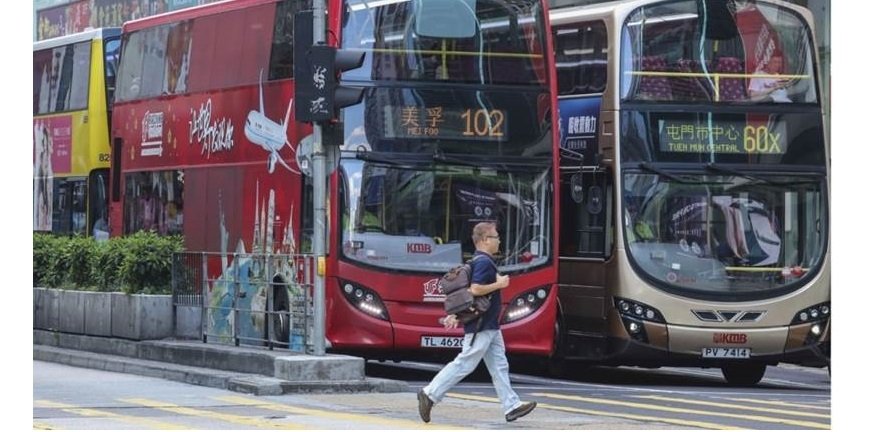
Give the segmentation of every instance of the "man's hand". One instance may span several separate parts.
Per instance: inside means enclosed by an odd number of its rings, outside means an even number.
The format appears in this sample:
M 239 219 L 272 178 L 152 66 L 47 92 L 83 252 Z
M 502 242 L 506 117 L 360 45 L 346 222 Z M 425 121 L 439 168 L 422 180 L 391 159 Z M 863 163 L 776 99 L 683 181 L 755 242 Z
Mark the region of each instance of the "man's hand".
M 509 275 L 505 275 L 499 274 L 496 276 L 496 280 L 495 282 L 497 285 L 498 289 L 502 289 L 507 287 L 509 285 L 510 279 Z
M 445 329 L 453 329 L 458 327 L 459 322 L 456 316 L 457 315 L 448 315 L 440 320 L 442 324 L 443 324 Z

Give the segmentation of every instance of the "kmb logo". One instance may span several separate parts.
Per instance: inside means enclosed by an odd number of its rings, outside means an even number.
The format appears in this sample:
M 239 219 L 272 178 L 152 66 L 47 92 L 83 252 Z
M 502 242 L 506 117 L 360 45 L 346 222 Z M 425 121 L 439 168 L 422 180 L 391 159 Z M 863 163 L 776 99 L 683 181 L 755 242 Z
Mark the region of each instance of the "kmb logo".
M 432 252 L 432 248 L 430 244 L 420 243 L 409 243 L 405 246 L 407 246 L 407 253 L 420 253 L 429 254 Z
M 713 342 L 717 344 L 745 344 L 747 341 L 747 334 L 739 333 L 713 333 Z

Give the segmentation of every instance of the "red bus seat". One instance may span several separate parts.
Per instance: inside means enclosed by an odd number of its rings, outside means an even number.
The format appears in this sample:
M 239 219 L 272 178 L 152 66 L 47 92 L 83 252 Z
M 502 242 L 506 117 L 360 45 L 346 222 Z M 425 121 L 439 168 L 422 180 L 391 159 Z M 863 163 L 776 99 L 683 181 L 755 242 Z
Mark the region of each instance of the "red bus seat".
M 657 76 L 644 76 L 639 77 L 638 89 L 636 94 L 638 99 L 651 100 L 672 100 L 672 93 L 669 82 L 665 77 Z M 641 71 L 646 72 L 662 72 L 666 71 L 666 65 L 663 57 L 659 56 L 647 56 L 642 58 Z
M 741 101 L 746 100 L 747 95 L 745 85 L 745 78 L 721 77 L 719 80 L 719 100 L 724 101 Z M 735 57 L 722 57 L 717 60 L 716 73 L 737 74 L 744 74 L 743 61 Z

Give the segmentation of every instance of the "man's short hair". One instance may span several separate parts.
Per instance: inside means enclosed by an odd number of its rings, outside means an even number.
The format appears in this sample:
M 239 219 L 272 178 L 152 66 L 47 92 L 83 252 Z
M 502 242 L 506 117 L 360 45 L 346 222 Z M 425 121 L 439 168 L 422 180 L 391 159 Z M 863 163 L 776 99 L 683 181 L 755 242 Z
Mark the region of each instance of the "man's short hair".
M 484 240 L 489 233 L 497 229 L 496 225 L 491 222 L 480 222 L 474 226 L 472 235 L 472 239 L 475 245 Z

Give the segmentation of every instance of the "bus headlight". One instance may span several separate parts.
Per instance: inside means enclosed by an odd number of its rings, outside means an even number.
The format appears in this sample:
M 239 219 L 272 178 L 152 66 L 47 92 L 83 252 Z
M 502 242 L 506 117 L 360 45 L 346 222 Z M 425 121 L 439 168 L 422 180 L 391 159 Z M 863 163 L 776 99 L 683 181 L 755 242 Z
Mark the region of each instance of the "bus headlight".
M 372 290 L 358 284 L 345 281 L 340 281 L 341 287 L 341 291 L 347 301 L 361 311 L 376 318 L 389 321 L 389 317 L 385 305 L 376 293 Z
M 642 303 L 631 300 L 618 298 L 614 298 L 615 305 L 621 316 L 629 316 L 641 320 L 662 323 L 666 323 L 666 322 L 662 314 L 656 309 Z
M 793 325 L 825 320 L 829 318 L 831 314 L 830 302 L 824 302 L 801 310 L 796 313 L 791 323 Z
M 827 327 L 828 322 L 826 320 L 822 320 L 814 323 L 810 327 L 808 332 L 805 337 L 804 341 L 804 345 L 814 345 L 819 343 L 824 331 Z
M 642 303 L 631 300 L 613 297 L 614 304 L 630 337 L 638 342 L 649 343 L 644 321 L 654 322 L 664 324 L 665 322 L 663 315 L 656 309 Z
M 550 289 L 548 286 L 535 288 L 521 293 L 514 298 L 507 307 L 500 322 L 504 324 L 516 321 L 531 315 L 535 311 L 539 309 L 544 303 Z

